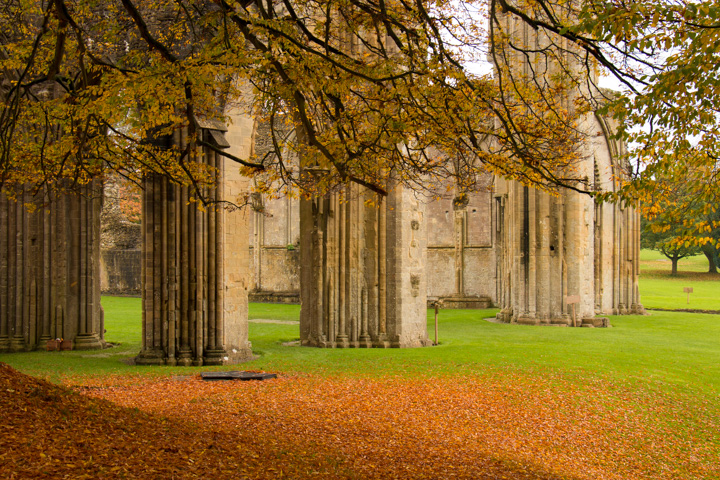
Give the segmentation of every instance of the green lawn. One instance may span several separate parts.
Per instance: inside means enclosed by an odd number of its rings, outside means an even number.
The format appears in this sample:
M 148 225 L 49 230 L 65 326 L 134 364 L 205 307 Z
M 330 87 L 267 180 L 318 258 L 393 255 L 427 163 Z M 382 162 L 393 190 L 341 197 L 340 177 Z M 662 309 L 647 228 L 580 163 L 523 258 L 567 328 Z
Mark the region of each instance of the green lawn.
M 638 383 L 652 388 L 689 390 L 702 394 L 718 395 L 720 386 L 720 315 L 656 312 L 649 316 L 616 316 L 611 318 L 612 329 L 578 329 L 554 327 L 535 327 L 489 323 L 484 318 L 493 316 L 495 310 L 443 310 L 440 314 L 440 346 L 405 350 L 356 349 L 342 350 L 306 348 L 281 345 L 298 338 L 298 324 L 250 323 L 250 336 L 257 359 L 241 366 L 246 369 L 288 372 L 307 372 L 336 375 L 392 375 L 415 376 L 468 374 L 509 369 L 531 373 L 553 372 L 585 378 L 600 376 L 615 381 Z M 136 298 L 103 297 L 106 314 L 107 340 L 117 344 L 114 348 L 87 352 L 32 352 L 0 355 L 0 360 L 28 373 L 60 381 L 64 378 L 88 375 L 123 374 L 162 375 L 198 372 L 196 367 L 139 367 L 127 363 L 140 350 L 140 300 Z M 299 306 L 251 304 L 250 318 L 296 320 L 299 315 Z M 432 331 L 432 312 L 428 310 L 428 331 Z
M 639 284 L 642 303 L 646 308 L 711 310 L 720 311 L 720 274 L 707 274 L 708 264 L 704 254 L 679 260 L 678 275 L 674 277 L 670 275 L 671 269 L 671 262 L 659 252 L 650 250 L 641 250 L 641 272 Z M 687 295 L 683 290 L 687 287 L 694 288 L 688 300 Z
M 445 310 L 440 313 L 440 346 L 428 348 L 386 351 L 382 350 L 345 350 L 317 349 L 281 346 L 286 342 L 297 338 L 297 327 L 290 325 L 251 324 L 250 332 L 254 348 L 262 357 L 251 364 L 252 368 L 287 371 L 307 370 L 356 375 L 448 375 L 469 373 L 486 369 L 513 369 L 542 371 L 553 369 L 572 375 L 589 376 L 600 375 L 634 383 L 639 382 L 674 389 L 678 387 L 720 393 L 720 315 L 656 312 L 648 316 L 611 316 L 612 329 L 578 329 L 555 327 L 537 327 L 489 323 L 483 319 L 493 315 L 496 311 Z M 428 331 L 432 331 L 432 313 L 428 310 Z
M 0 362 L 4 362 L 24 372 L 47 378 L 53 381 L 59 381 L 66 377 L 89 375 L 101 375 L 117 373 L 128 373 L 139 368 L 128 365 L 128 361 L 141 350 L 141 298 L 102 296 L 102 303 L 105 314 L 106 341 L 112 343 L 113 347 L 98 351 L 80 351 L 52 352 L 38 351 L 22 353 L 0 354 Z
M 298 324 L 286 322 L 299 320 L 299 305 L 250 304 L 250 319 L 280 319 L 284 324 L 250 322 L 250 339 L 258 358 L 241 368 L 290 372 L 308 372 L 348 375 L 449 375 L 507 369 L 532 372 L 554 371 L 589 378 L 598 375 L 619 381 L 636 382 L 672 389 L 678 388 L 716 394 L 720 389 L 720 315 L 654 311 L 648 316 L 617 316 L 611 318 L 612 329 L 576 329 L 553 327 L 531 327 L 489 323 L 483 318 L 494 316 L 495 311 L 443 310 L 440 315 L 440 345 L 432 348 L 397 350 L 360 349 L 340 350 L 304 348 L 281 345 L 298 339 Z M 107 332 L 105 338 L 115 346 L 101 351 L 67 352 L 31 352 L 15 354 L 0 354 L 0 360 L 26 372 L 59 381 L 69 377 L 120 374 L 161 375 L 197 372 L 197 367 L 142 367 L 131 365 L 130 361 L 140 350 L 140 298 L 103 297 Z M 641 297 L 646 308 L 687 308 L 720 310 L 720 278 L 701 273 L 704 258 L 694 257 L 681 263 L 680 271 L 693 274 L 675 279 L 658 272 L 656 266 L 663 263 L 658 252 L 642 251 Z M 683 286 L 691 286 L 695 289 L 687 306 Z M 432 332 L 432 313 L 428 312 L 428 331 Z

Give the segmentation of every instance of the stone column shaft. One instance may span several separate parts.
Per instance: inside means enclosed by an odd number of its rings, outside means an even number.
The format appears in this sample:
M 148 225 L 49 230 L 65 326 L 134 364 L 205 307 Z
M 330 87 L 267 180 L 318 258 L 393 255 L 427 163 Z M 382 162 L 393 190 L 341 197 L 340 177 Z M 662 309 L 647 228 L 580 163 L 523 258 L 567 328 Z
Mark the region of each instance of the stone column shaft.
M 247 291 L 250 271 L 248 249 L 248 211 L 227 210 L 220 202 L 229 201 L 235 202 L 248 186 L 235 165 L 210 149 L 205 149 L 193 161 L 207 165 L 217 177 L 212 187 L 204 186 L 199 193 L 188 187 L 177 185 L 164 176 L 154 174 L 146 175 L 143 194 L 143 346 L 136 359 L 137 364 L 200 365 L 214 365 L 244 361 L 252 357 L 248 336 L 247 315 Z M 234 114 L 233 125 L 226 131 L 232 155 L 248 156 L 253 122 L 249 116 Z M 186 131 L 178 131 L 172 141 L 180 145 L 188 141 Z M 209 142 L 221 137 L 222 133 L 211 134 L 203 128 L 199 133 Z M 199 208 L 197 195 L 202 195 L 208 204 Z
M 75 349 L 101 348 L 104 343 L 104 327 L 100 302 L 99 265 L 99 239 L 101 198 L 101 183 L 94 181 L 72 193 L 62 195 L 50 194 L 44 189 L 34 194 L 34 187 L 29 185 L 18 193 L 17 201 L 0 194 L 0 312 L 0 351 L 16 351 L 44 348 L 48 340 L 58 338 L 70 341 Z M 29 212 L 24 204 L 35 204 Z
M 379 198 L 356 185 L 348 186 L 342 198 L 338 195 L 301 201 L 301 341 L 303 345 L 325 347 L 409 347 L 427 344 L 426 327 L 426 289 L 424 281 L 425 256 L 423 205 L 407 191 L 400 188 L 378 204 Z M 373 200 L 375 205 L 366 205 L 364 200 Z

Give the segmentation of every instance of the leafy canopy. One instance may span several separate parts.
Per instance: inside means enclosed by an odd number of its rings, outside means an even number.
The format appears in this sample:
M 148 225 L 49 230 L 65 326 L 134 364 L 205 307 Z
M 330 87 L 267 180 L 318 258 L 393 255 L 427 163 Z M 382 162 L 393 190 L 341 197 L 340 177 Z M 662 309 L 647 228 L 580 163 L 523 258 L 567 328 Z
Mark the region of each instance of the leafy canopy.
M 197 160 L 200 148 L 215 148 L 201 136 L 198 119 L 224 120 L 232 108 L 245 109 L 270 128 L 271 150 L 266 156 L 233 159 L 263 187 L 281 180 L 308 193 L 322 193 L 352 181 L 384 194 L 390 179 L 418 186 L 437 185 L 436 180 L 451 177 L 464 188 L 472 188 L 478 173 L 488 171 L 543 188 L 567 187 L 589 192 L 594 187 L 576 166 L 583 156 L 584 118 L 595 109 L 626 122 L 617 134 L 629 142 L 640 166 L 620 193 L 635 200 L 658 188 L 655 173 L 668 171 L 680 158 L 702 176 L 685 180 L 698 195 L 717 204 L 717 91 L 718 6 L 715 2 L 643 1 L 624 3 L 615 1 L 469 0 L 458 2 L 415 0 L 155 0 L 134 3 L 130 0 L 7 0 L 0 11 L 0 185 L 10 196 L 29 181 L 39 188 L 63 189 L 86 183 L 110 169 L 138 182 L 144 173 L 159 172 L 182 184 L 202 185 L 213 180 L 213 171 Z M 624 87 L 623 94 L 609 94 L 597 85 L 602 72 L 614 76 Z M 489 57 L 494 65 L 493 73 L 473 73 L 472 65 Z M 626 178 L 627 160 L 618 159 L 617 178 Z

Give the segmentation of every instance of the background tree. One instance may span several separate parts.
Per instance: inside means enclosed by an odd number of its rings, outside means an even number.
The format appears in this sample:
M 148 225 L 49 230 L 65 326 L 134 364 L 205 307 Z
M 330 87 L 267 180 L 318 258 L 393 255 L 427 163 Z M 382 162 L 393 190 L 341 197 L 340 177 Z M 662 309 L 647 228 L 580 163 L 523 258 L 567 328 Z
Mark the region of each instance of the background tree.
M 681 259 L 699 254 L 701 250 L 695 243 L 691 236 L 687 236 L 681 222 L 651 222 L 647 218 L 643 217 L 641 222 L 643 229 L 641 236 L 641 248 L 657 250 L 671 261 L 671 275 L 675 277 L 678 273 L 678 263 Z
M 473 171 L 489 171 L 543 188 L 562 186 L 588 192 L 587 180 L 573 168 L 582 157 L 583 117 L 596 109 L 628 123 L 619 133 L 634 145 L 632 153 L 643 165 L 621 193 L 632 199 L 647 197 L 649 175 L 667 170 L 674 158 L 707 169 L 694 186 L 697 195 L 709 200 L 716 191 L 717 86 L 716 63 L 718 9 L 714 2 L 642 1 L 629 3 L 600 0 L 582 2 L 485 0 L 456 2 L 387 0 L 155 0 L 135 4 L 130 0 L 5 0 L 0 11 L 0 184 L 7 195 L 28 182 L 47 189 L 63 189 L 87 182 L 109 168 L 136 181 L 146 172 L 159 172 L 181 183 L 199 185 L 213 180 L 213 174 L 195 160 L 198 147 L 212 148 L 198 136 L 197 118 L 225 120 L 222 106 L 230 101 L 246 107 L 271 126 L 274 149 L 266 158 L 234 158 L 248 175 L 260 175 L 258 185 L 269 185 L 278 179 L 307 193 L 323 193 L 351 180 L 383 194 L 390 180 L 421 186 L 437 184 L 436 178 L 454 177 L 464 188 L 472 188 Z M 607 95 L 597 86 L 600 70 L 613 76 L 626 88 L 623 95 Z M 495 74 L 476 73 L 468 66 L 491 55 Z M 163 145 L 148 140 L 169 137 L 182 129 L 190 141 Z M 521 29 L 533 29 L 537 41 L 525 45 Z M 243 88 L 249 83 L 256 87 L 250 99 Z M 690 135 L 700 148 L 691 148 Z
M 709 243 L 702 246 L 702 250 L 704 254 L 708 260 L 708 273 L 718 273 L 718 266 L 720 263 L 720 251 L 712 244 Z
M 716 272 L 717 245 L 720 238 L 720 228 L 718 224 L 720 213 L 718 205 L 705 203 L 703 198 L 696 195 L 697 185 L 693 183 L 693 179 L 702 177 L 703 169 L 694 166 L 687 170 L 683 162 L 677 162 L 666 177 L 657 176 L 646 181 L 651 188 L 647 191 L 652 193 L 651 201 L 645 202 L 642 208 L 643 212 L 642 247 L 659 250 L 673 262 L 672 275 L 677 274 L 677 260 L 703 252 L 708 259 L 710 273 Z

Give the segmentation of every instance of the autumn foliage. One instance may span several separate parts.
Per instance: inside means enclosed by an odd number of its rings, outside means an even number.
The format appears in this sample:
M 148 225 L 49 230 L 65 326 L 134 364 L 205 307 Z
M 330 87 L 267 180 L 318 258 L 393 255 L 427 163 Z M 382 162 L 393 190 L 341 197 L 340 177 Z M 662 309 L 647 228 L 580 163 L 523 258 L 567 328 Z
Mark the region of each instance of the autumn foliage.
M 281 375 L 278 379 L 261 382 L 203 382 L 198 376 L 170 378 L 113 377 L 77 383 L 69 389 L 27 377 L 2 364 L 0 368 L 0 407 L 6 416 L 0 443 L 0 476 L 7 478 L 384 478 L 635 479 L 717 478 L 720 473 L 718 449 L 720 420 L 711 414 L 689 417 L 684 409 L 712 409 L 708 404 L 691 404 L 665 393 L 646 392 L 600 380 L 580 385 L 549 372 L 541 377 L 518 374 L 429 378 L 329 378 L 313 375 Z

